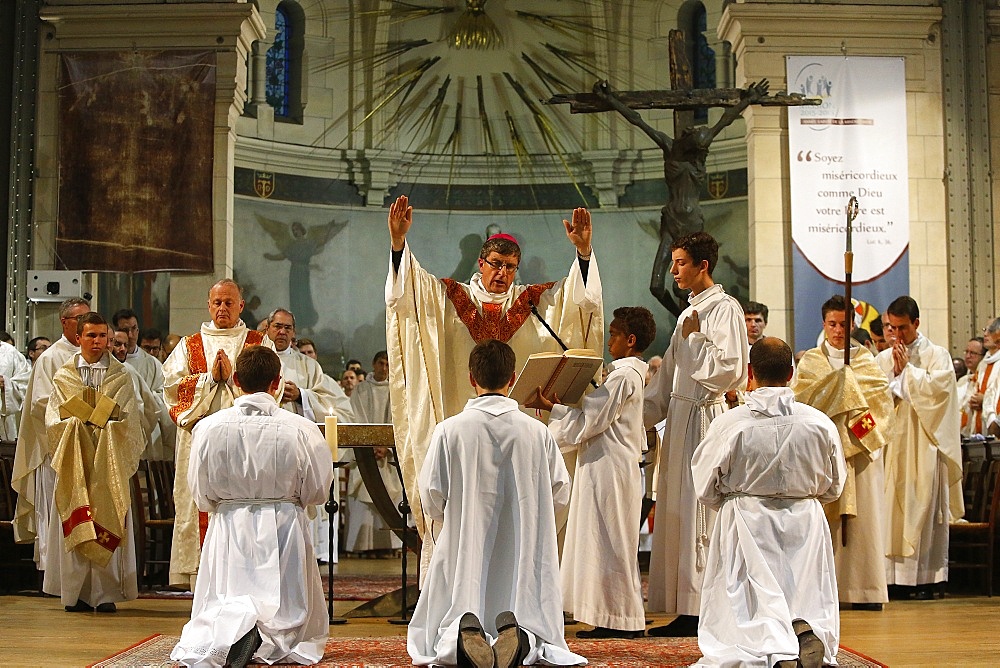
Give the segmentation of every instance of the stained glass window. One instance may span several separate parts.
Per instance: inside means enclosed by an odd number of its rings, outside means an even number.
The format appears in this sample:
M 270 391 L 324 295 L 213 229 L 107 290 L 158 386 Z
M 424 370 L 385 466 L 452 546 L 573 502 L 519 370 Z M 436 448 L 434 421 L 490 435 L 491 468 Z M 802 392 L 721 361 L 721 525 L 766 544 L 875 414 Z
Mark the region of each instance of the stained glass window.
M 705 33 L 707 29 L 707 15 L 703 4 L 698 2 L 691 20 L 691 30 L 689 34 L 693 35 L 693 46 L 692 71 L 694 88 L 716 88 L 716 67 L 715 52 L 709 45 Z M 708 121 L 708 110 L 703 108 L 695 111 L 695 122 L 702 123 Z
M 287 11 L 280 5 L 276 10 L 275 30 L 273 44 L 266 54 L 266 100 L 273 108 L 276 116 L 287 117 L 289 113 L 291 90 L 291 36 L 289 32 L 291 25 Z

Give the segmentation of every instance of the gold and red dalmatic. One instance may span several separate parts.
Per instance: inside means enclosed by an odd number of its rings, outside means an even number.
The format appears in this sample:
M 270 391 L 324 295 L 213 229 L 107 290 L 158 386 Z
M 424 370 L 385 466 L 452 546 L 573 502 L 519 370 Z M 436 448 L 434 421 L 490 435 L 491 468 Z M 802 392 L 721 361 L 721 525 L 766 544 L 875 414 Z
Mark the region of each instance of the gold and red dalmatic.
M 531 314 L 531 305 L 537 303 L 542 293 L 553 287 L 554 282 L 527 286 L 515 300 L 512 306 L 503 314 L 501 304 L 483 303 L 481 315 L 478 308 L 461 284 L 445 277 L 442 281 L 446 288 L 446 295 L 453 305 L 459 317 L 468 330 L 472 338 L 477 344 L 487 339 L 496 339 L 506 343 L 524 323 Z

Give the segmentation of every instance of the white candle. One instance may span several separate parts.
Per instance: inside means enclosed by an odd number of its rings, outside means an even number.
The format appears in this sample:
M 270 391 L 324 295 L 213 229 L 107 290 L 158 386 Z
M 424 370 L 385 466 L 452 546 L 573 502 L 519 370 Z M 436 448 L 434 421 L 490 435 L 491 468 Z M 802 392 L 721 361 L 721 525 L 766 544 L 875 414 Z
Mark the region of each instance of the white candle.
M 338 436 L 337 431 L 337 416 L 326 416 L 325 421 L 325 432 L 326 440 L 332 456 L 332 461 L 336 462 L 339 461 Z

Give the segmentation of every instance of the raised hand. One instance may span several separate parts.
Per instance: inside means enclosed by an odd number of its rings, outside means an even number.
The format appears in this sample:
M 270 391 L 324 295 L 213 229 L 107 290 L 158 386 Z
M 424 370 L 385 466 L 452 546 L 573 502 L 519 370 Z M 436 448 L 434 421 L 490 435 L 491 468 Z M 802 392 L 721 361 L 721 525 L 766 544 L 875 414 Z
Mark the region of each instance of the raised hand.
M 768 95 L 769 83 L 767 79 L 762 79 L 761 81 L 751 84 L 744 94 L 752 102 L 758 102 Z
M 412 224 L 412 207 L 408 205 L 408 197 L 405 195 L 400 195 L 390 207 L 388 217 L 388 226 L 392 243 L 393 250 L 399 251 L 403 249 L 405 244 L 406 235 Z
M 589 257 L 592 251 L 591 241 L 592 235 L 591 213 L 583 207 L 574 209 L 572 216 L 572 223 L 564 219 L 563 221 L 567 237 L 573 244 L 576 248 L 578 253 L 585 257 Z

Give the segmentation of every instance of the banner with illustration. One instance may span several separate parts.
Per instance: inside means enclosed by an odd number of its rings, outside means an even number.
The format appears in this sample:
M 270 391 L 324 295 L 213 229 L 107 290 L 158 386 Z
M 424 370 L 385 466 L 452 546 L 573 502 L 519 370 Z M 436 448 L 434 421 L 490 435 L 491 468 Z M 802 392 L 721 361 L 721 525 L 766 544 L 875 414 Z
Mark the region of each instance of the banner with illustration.
M 788 108 L 795 350 L 813 348 L 822 328 L 820 307 L 831 295 L 844 292 L 847 204 L 853 195 L 859 200 L 859 213 L 852 226 L 853 296 L 881 311 L 895 298 L 909 292 L 908 248 L 909 230 L 905 64 L 903 57 L 790 56 L 786 57 L 788 91 L 823 99 L 822 105 Z

